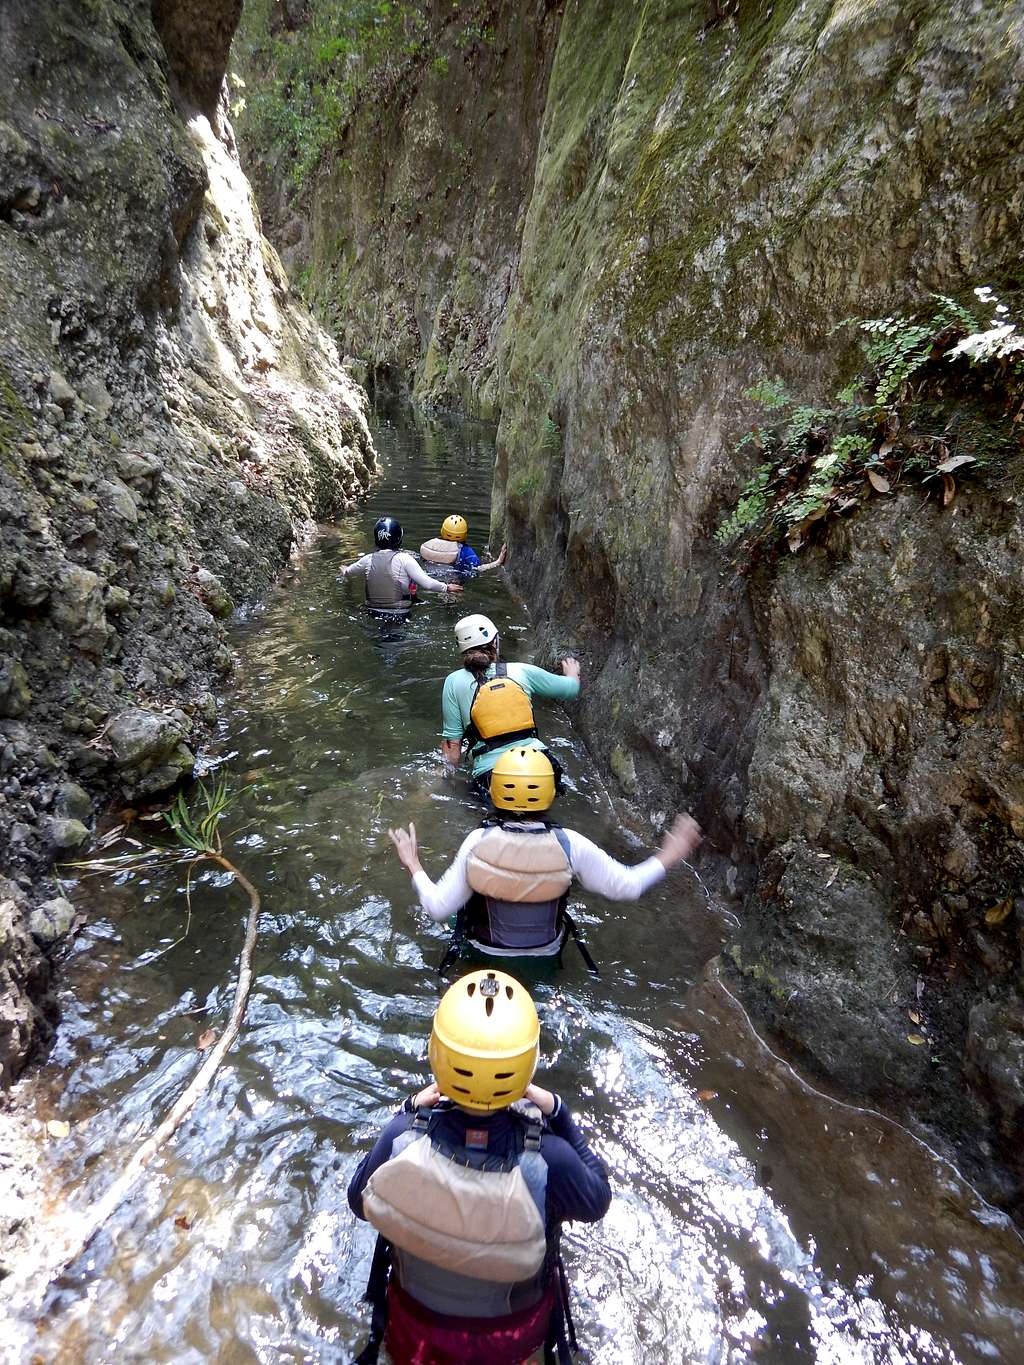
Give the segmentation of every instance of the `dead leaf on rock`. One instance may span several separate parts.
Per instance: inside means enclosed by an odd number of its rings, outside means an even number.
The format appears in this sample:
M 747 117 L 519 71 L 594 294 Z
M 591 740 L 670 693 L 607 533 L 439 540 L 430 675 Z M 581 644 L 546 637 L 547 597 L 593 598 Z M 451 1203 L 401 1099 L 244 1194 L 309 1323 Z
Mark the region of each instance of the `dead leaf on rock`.
M 887 441 L 882 444 L 877 453 L 879 458 L 883 459 L 890 454 L 894 447 L 894 446 L 892 441 Z
M 190 1230 L 192 1226 L 192 1221 L 185 1215 L 180 1215 L 174 1219 L 174 1223 L 175 1227 L 182 1230 Z
M 873 470 L 867 470 L 867 476 L 869 481 L 874 490 L 880 493 L 888 493 L 890 490 L 890 482 L 882 475 Z
M 50 1137 L 59 1138 L 67 1137 L 70 1133 L 70 1124 L 63 1120 L 52 1119 L 46 1122 L 46 1130 Z
M 718 1098 L 719 1092 L 713 1089 L 702 1089 L 697 1092 L 697 1098 L 702 1102 L 707 1102 L 712 1100 Z
M 915 1046 L 921 1046 L 926 1044 L 926 1038 L 918 1033 L 909 1033 L 907 1036 L 907 1042 Z
M 940 473 L 950 473 L 956 469 L 964 465 L 976 462 L 976 458 L 972 455 L 968 454 L 962 454 L 947 458 L 940 463 L 937 467 Z
M 1007 919 L 1013 908 L 1013 898 L 1009 898 L 993 906 L 985 912 L 984 918 L 986 923 L 990 925 L 998 925 Z
M 922 1025 L 922 1017 L 916 1010 L 909 1010 L 908 1015 L 912 1023 L 918 1025 Z
M 950 474 L 946 473 L 942 475 L 943 483 L 943 492 L 942 505 L 945 507 L 950 505 L 954 498 L 956 493 L 956 486 L 953 478 Z
M 204 1031 L 199 1037 L 196 1044 L 197 1050 L 204 1051 L 211 1047 L 217 1041 L 217 1031 L 211 1028 Z

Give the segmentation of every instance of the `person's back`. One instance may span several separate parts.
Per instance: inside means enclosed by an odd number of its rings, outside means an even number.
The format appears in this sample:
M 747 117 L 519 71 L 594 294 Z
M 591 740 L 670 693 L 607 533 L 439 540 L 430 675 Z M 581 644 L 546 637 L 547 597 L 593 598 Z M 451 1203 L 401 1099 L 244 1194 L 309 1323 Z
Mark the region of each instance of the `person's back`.
M 456 639 L 462 654 L 462 666 L 447 675 L 442 690 L 442 751 L 446 762 L 454 769 L 461 762 L 462 742 L 467 741 L 471 767 L 471 781 L 478 795 L 486 800 L 489 775 L 500 754 L 519 744 L 547 751 L 536 730 L 532 703 L 534 697 L 573 701 L 579 694 L 579 664 L 572 657 L 562 661 L 562 674 L 555 674 L 532 664 L 499 661 L 499 635 L 493 621 L 479 614 L 461 619 L 455 626 Z
M 539 1052 L 539 1025 L 530 996 L 513 978 L 496 971 L 480 971 L 464 977 L 445 993 L 434 1017 L 429 1052 L 434 1081 L 389 1122 L 351 1180 L 348 1197 L 354 1214 L 371 1222 L 393 1248 L 390 1275 L 381 1272 L 378 1252 L 370 1288 L 375 1324 L 387 1316 L 387 1347 L 395 1364 L 440 1365 L 511 1365 L 564 1336 L 557 1265 L 560 1224 L 565 1220 L 598 1221 L 609 1208 L 610 1190 L 604 1166 L 588 1147 L 561 1099 L 531 1083 Z

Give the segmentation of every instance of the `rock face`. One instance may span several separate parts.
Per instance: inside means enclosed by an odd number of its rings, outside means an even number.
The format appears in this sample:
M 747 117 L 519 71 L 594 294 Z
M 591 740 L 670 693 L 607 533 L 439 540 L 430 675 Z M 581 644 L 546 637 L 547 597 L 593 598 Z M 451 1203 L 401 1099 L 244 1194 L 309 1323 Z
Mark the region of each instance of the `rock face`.
M 225 61 L 241 0 L 78 3 L 74 0 L 8 0 L 0 10 L 0 571 L 0 840 L 17 895 L 5 896 L 1 1073 L 8 1080 L 22 1063 L 48 1009 L 19 993 L 45 991 L 49 973 L 36 945 L 58 940 L 50 898 L 26 929 L 32 893 L 45 899 L 49 864 L 86 841 L 94 797 L 146 798 L 167 789 L 193 768 L 189 736 L 215 719 L 209 684 L 231 666 L 220 620 L 268 586 L 298 538 L 355 500 L 376 468 L 361 391 L 341 367 L 332 341 L 294 301 L 274 250 L 264 238 L 221 100 Z
M 851 356 L 829 333 L 837 321 L 913 308 L 933 290 L 966 298 L 977 284 L 1018 291 L 1024 192 L 1024 130 L 1016 91 L 1024 66 L 1018 8 L 887 0 L 690 6 L 586 1 L 501 11 L 490 40 L 460 50 L 439 26 L 432 49 L 449 55 L 445 81 L 417 66 L 383 108 L 366 98 L 338 146 L 344 163 L 312 193 L 309 291 L 347 351 L 424 399 L 500 414 L 495 517 L 512 545 L 512 568 L 553 650 L 576 647 L 587 661 L 581 718 L 592 747 L 639 818 L 655 822 L 680 804 L 694 807 L 710 832 L 726 885 L 744 897 L 743 927 L 726 962 L 749 1007 L 807 1068 L 848 1094 L 865 1095 L 944 1139 L 993 1197 L 1024 1213 L 1024 1158 L 1008 1137 L 1019 1111 L 1020 908 L 992 914 L 1022 878 L 1022 698 L 1019 468 L 986 492 L 960 494 L 956 517 L 907 494 L 870 504 L 794 558 L 739 575 L 711 536 L 756 460 L 736 444 L 758 414 L 745 392 L 761 377 L 781 376 L 803 402 L 828 402 L 850 374 Z M 493 87 L 504 93 L 493 123 L 478 116 Z

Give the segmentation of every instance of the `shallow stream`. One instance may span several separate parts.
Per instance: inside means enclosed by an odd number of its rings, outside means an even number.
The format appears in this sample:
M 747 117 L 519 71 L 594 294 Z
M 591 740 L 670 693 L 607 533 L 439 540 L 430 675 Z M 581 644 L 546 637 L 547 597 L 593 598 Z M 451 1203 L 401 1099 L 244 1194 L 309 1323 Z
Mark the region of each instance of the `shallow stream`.
M 254 990 L 243 1035 L 212 1086 L 126 1205 L 51 1294 L 20 1359 L 90 1362 L 349 1362 L 365 1335 L 364 1288 L 374 1234 L 351 1217 L 344 1197 L 349 1174 L 392 1109 L 426 1079 L 425 1049 L 445 935 L 419 912 L 385 834 L 389 824 L 415 819 L 427 869 L 437 876 L 481 812 L 461 782 L 444 779 L 438 764 L 440 682 L 454 662 L 451 627 L 462 610 L 484 610 L 498 621 L 508 658 L 531 658 L 528 615 L 493 575 L 471 582 L 459 607 L 428 599 L 404 630 L 383 633 L 364 616 L 360 584 L 338 585 L 337 568 L 365 551 L 372 521 L 385 510 L 402 518 L 410 548 L 435 533 L 445 513 L 463 510 L 478 551 L 486 533 L 494 440 L 483 425 L 393 415 L 375 427 L 387 472 L 367 503 L 320 539 L 288 581 L 233 634 L 241 663 L 223 703 L 217 754 L 241 793 L 225 821 L 225 848 L 265 895 Z M 1024 1360 L 1024 1284 L 1020 1238 L 941 1161 L 891 1123 L 815 1094 L 761 1046 L 723 984 L 703 970 L 730 932 L 727 919 L 684 867 L 634 907 L 584 900 L 578 912 L 602 971 L 595 981 L 570 945 L 562 972 L 534 987 L 543 1026 L 542 1082 L 566 1096 L 611 1169 L 616 1199 L 598 1228 L 568 1228 L 565 1243 L 584 1358 L 596 1363 L 982 1362 Z M 60 1169 L 71 1206 L 95 1198 L 197 1067 L 197 1038 L 226 1017 L 246 906 L 221 872 L 194 876 L 188 920 L 182 868 L 82 885 L 92 915 L 70 960 L 60 1036 L 39 1091 L 40 1113 L 70 1121 Z M 559 816 L 632 861 L 642 849 L 621 830 L 565 714 L 548 707 L 541 721 L 571 780 Z

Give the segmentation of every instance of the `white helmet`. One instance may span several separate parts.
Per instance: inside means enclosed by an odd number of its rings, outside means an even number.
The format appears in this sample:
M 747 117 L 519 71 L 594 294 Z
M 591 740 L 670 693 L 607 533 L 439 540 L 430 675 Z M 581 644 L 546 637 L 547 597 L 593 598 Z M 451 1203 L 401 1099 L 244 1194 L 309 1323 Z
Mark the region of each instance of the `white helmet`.
M 489 618 L 481 614 L 475 614 L 463 618 L 455 624 L 455 635 L 459 649 L 464 652 L 474 647 L 486 646 L 498 637 L 498 629 Z

